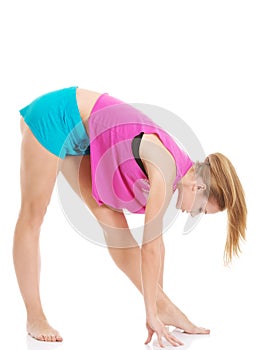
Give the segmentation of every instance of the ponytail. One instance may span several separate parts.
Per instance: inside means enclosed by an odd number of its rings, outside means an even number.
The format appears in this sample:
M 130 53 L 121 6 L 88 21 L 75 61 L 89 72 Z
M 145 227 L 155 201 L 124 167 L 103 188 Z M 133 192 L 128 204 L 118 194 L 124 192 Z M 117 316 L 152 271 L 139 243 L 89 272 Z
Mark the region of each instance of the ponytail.
M 216 201 L 221 211 L 222 210 L 227 210 L 228 223 L 226 245 L 225 243 L 224 259 L 226 265 L 231 262 L 234 255 L 238 256 L 241 251 L 240 242 L 246 238 L 246 231 L 247 209 L 244 191 L 235 169 L 234 167 L 227 157 L 219 153 L 215 153 L 210 155 L 206 158 L 205 162 L 210 165 L 210 183 L 209 200 Z

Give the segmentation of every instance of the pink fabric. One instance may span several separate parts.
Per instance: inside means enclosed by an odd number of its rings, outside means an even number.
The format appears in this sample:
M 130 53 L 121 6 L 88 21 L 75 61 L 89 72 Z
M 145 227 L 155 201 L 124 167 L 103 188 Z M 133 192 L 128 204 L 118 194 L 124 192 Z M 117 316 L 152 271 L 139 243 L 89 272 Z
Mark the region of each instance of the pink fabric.
M 157 134 L 164 145 L 172 154 L 176 162 L 177 174 L 173 186 L 173 192 L 175 192 L 177 183 L 185 174 L 193 164 L 192 160 L 189 157 L 175 142 L 172 137 L 139 110 L 107 94 L 100 95 L 93 108 L 89 120 L 90 142 L 90 149 L 92 180 L 92 194 L 99 205 L 105 204 L 118 210 L 125 209 L 133 213 L 145 213 L 146 203 L 150 188 L 148 179 L 135 160 L 132 151 L 131 145 L 133 138 L 141 132 Z

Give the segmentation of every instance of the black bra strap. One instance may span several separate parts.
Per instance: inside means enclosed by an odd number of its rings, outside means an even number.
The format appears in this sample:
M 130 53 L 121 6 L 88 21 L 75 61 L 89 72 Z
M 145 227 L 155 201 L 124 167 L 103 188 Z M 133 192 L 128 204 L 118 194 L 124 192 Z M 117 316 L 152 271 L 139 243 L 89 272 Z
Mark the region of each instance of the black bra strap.
M 147 173 L 140 158 L 139 151 L 140 144 L 142 137 L 144 133 L 145 132 L 141 132 L 139 135 L 135 136 L 133 140 L 132 141 L 132 145 L 131 143 L 132 148 L 132 152 L 137 163 L 148 179 L 148 177 Z

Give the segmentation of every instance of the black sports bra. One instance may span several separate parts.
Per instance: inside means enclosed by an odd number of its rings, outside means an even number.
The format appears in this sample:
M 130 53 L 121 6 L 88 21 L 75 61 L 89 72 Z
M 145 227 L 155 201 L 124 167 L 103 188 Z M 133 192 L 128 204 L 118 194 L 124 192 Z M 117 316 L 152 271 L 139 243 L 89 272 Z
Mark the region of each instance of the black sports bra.
M 132 148 L 132 152 L 137 163 L 148 179 L 148 177 L 147 173 L 140 158 L 139 151 L 140 144 L 142 137 L 144 133 L 145 132 L 141 132 L 139 135 L 135 136 L 133 140 L 132 141 L 132 145 L 131 143 Z

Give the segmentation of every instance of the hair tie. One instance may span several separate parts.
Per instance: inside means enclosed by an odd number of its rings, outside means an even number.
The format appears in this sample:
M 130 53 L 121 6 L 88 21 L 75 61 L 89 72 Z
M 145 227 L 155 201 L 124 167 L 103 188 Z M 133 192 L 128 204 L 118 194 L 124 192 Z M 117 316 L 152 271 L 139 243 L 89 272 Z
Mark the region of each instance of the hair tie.
M 207 157 L 204 162 L 205 165 L 210 166 L 210 162 L 208 157 Z

